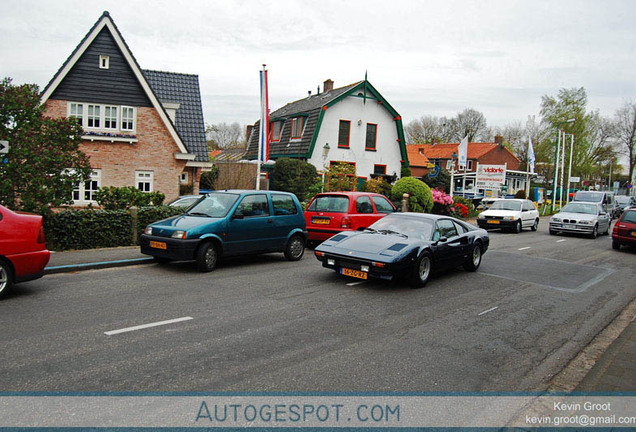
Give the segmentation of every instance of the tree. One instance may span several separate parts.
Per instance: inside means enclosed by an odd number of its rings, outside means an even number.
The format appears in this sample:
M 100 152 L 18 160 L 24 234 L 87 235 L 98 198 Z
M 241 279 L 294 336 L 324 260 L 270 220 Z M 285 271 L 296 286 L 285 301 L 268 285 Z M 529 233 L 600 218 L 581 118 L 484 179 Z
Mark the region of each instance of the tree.
M 488 129 L 485 117 L 482 113 L 471 108 L 467 108 L 456 116 L 451 122 L 453 131 L 453 140 L 460 141 L 467 136 L 469 142 L 475 142 L 477 139 L 485 141 L 489 139 L 491 135 L 491 131 Z
M 598 181 L 602 179 L 604 167 L 608 167 L 615 162 L 616 156 L 612 146 L 613 126 L 609 120 L 601 117 L 598 111 L 587 112 L 587 95 L 585 89 L 581 88 L 561 89 L 556 97 L 546 95 L 542 97 L 541 109 L 542 123 L 549 132 L 541 144 L 550 161 L 554 162 L 554 148 L 556 139 L 557 127 L 559 127 L 569 134 L 575 134 L 575 149 L 573 155 L 573 175 L 582 177 L 589 180 Z M 575 122 L 565 122 L 573 118 Z
M 634 175 L 634 171 L 636 167 L 636 102 L 628 102 L 615 113 L 615 130 L 617 139 L 622 152 L 627 156 L 629 165 L 628 170 L 628 181 L 633 181 Z
M 55 119 L 44 116 L 44 107 L 40 103 L 39 87 L 33 84 L 13 85 L 11 78 L 5 78 L 0 83 L 0 140 L 9 141 L 10 150 L 0 165 L 0 203 L 11 208 L 40 213 L 45 213 L 49 208 L 71 203 L 73 190 L 78 182 L 85 181 L 90 178 L 91 169 L 88 157 L 79 150 L 83 130 L 74 118 Z
M 421 179 L 432 189 L 438 189 L 446 192 L 450 191 L 450 185 L 451 177 L 449 172 L 443 168 L 439 168 L 437 175 L 433 177 L 426 176 Z
M 408 123 L 405 129 L 408 144 L 421 144 L 437 142 L 449 142 L 450 137 L 449 132 L 450 128 L 447 126 L 450 124 L 450 120 L 444 117 L 440 118 L 432 116 L 423 116 L 418 120 L 414 120 Z
M 242 148 L 246 146 L 245 127 L 236 122 L 231 124 L 223 123 L 214 124 L 206 126 L 206 135 L 208 138 L 208 147 L 212 150 L 217 149 L 238 148 Z

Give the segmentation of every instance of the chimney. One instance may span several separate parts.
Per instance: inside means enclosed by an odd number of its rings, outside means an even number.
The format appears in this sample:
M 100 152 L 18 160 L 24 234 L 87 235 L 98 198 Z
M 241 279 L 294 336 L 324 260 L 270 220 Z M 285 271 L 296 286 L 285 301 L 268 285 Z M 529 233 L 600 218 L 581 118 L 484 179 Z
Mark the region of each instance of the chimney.
M 496 135 L 494 139 L 495 139 L 495 144 L 496 144 L 502 147 L 504 146 L 504 137 L 499 135 Z
M 318 84 L 317 89 L 317 90 L 316 94 L 319 95 L 320 93 L 320 88 Z
M 308 98 L 311 98 L 311 95 L 312 93 L 310 89 L 308 92 Z
M 328 79 L 324 81 L 323 92 L 327 92 L 333 90 L 333 84 L 334 84 L 333 80 L 329 79 Z

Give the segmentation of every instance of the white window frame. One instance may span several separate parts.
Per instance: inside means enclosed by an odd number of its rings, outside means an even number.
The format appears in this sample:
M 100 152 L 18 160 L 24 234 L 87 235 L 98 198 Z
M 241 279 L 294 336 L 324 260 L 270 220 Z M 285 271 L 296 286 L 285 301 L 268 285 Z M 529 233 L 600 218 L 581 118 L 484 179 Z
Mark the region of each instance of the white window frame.
M 99 68 L 102 69 L 109 69 L 109 56 L 107 55 L 100 55 L 99 58 Z
M 120 106 L 120 121 L 119 125 L 121 131 L 134 132 L 136 129 L 136 110 L 134 107 L 126 106 Z M 124 123 L 131 123 L 132 127 L 130 128 L 124 127 Z M 125 111 L 132 114 L 131 118 L 127 115 L 124 114 Z
M 448 161 L 447 159 L 446 170 L 449 171 L 450 171 L 452 167 L 453 161 L 454 160 L 449 159 Z
M 91 204 L 96 202 L 94 198 L 95 194 L 101 186 L 101 169 L 96 169 L 91 172 L 90 179 L 84 182 L 78 182 L 72 193 L 73 205 L 86 205 Z M 87 183 L 89 184 L 89 188 L 85 188 Z M 92 187 L 94 181 L 95 183 L 95 188 Z M 88 192 L 88 200 L 86 195 Z M 77 195 L 78 199 L 74 199 Z
M 80 119 L 80 123 L 83 128 L 92 131 L 116 132 L 135 133 L 136 129 L 137 110 L 135 107 L 114 105 L 97 104 L 93 104 L 82 102 L 68 102 L 67 107 L 67 117 L 74 117 Z M 93 126 L 89 126 L 89 118 L 88 114 L 90 109 L 98 111 L 98 115 L 93 114 L 90 118 L 93 122 Z M 116 110 L 116 116 L 112 116 L 107 117 L 106 112 L 111 110 Z M 106 121 L 108 118 L 113 127 L 106 127 Z M 131 129 L 123 126 L 128 124 L 133 124 Z M 94 125 L 96 120 L 99 126 Z
M 468 160 L 467 163 L 467 169 L 468 171 L 472 171 L 473 169 L 473 160 Z
M 180 183 L 183 184 L 188 184 L 188 172 L 182 172 L 180 176 Z
M 144 192 L 153 192 L 154 188 L 154 175 L 153 171 L 135 171 L 135 187 L 140 190 Z M 139 187 L 141 183 L 148 184 L 148 191 L 145 187 L 143 188 Z
M 93 104 L 88 104 L 87 107 L 86 126 L 84 127 L 91 129 L 102 129 L 102 116 L 103 110 L 101 109 L 103 105 Z M 91 120 L 93 121 L 93 125 L 90 124 Z M 93 112 L 91 116 L 91 114 L 91 108 Z M 97 115 L 95 115 L 95 111 L 97 111 Z M 95 121 L 97 121 L 97 125 L 95 125 Z
M 103 129 L 108 130 L 118 130 L 119 122 L 119 111 L 118 106 L 105 105 L 103 108 Z M 107 121 L 112 125 L 111 127 L 107 126 Z M 113 109 L 115 111 L 115 115 L 113 117 L 112 113 Z M 106 113 L 110 111 L 110 116 Z

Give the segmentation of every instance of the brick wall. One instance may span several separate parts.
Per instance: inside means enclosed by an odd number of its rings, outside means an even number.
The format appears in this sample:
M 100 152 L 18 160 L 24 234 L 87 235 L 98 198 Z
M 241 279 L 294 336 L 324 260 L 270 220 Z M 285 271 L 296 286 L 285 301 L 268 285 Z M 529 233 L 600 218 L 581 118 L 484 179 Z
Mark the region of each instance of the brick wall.
M 166 202 L 177 198 L 179 194 L 179 176 L 185 169 L 186 161 L 175 160 L 174 154 L 180 152 L 176 144 L 155 109 L 147 107 L 137 107 L 137 124 L 136 135 L 138 142 L 131 144 L 122 142 L 96 141 L 83 141 L 79 148 L 90 158 L 92 169 L 101 169 L 101 186 L 135 186 L 135 171 L 153 171 L 154 191 L 160 191 L 166 195 Z M 46 115 L 56 118 L 67 116 L 67 101 L 55 100 L 47 100 L 46 105 Z
M 512 170 L 518 170 L 520 164 L 519 160 L 506 149 L 502 147 L 498 146 L 487 153 L 479 159 L 479 163 L 482 164 L 503 165 L 505 162 L 507 165 L 507 169 Z M 475 168 L 476 170 L 476 163 Z

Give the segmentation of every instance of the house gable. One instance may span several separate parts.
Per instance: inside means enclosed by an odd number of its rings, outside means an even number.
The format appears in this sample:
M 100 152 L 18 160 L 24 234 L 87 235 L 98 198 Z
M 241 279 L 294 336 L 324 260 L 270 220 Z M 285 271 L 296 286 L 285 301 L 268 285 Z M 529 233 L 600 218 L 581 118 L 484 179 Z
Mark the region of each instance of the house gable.
M 87 83 L 81 80 L 77 81 L 81 77 L 84 66 L 89 66 L 93 58 L 91 53 L 99 48 L 108 46 L 110 41 L 103 31 L 110 35 L 114 44 L 111 48 L 115 45 L 122 57 L 115 56 L 115 64 L 117 58 L 124 59 L 150 104 L 140 106 L 150 106 L 155 109 L 178 148 L 179 152 L 174 155 L 176 159 L 194 159 L 196 155 L 190 154 L 163 106 L 159 101 L 143 74 L 140 68 L 108 12 L 105 12 L 76 48 L 46 87 L 43 92 L 41 99 L 42 105 L 50 99 L 57 99 L 52 97 L 58 88 L 62 85 L 62 91 L 69 92 L 74 79 L 81 89 L 77 89 L 81 92 L 79 101 L 94 102 L 98 101 L 87 100 L 82 87 Z M 100 78 L 89 77 L 92 84 L 89 85 L 89 94 L 95 92 L 99 85 Z M 125 75 L 123 66 L 116 65 L 113 75 L 117 76 L 119 71 Z M 112 91 L 109 87 L 104 93 L 103 97 L 110 95 Z M 105 72 L 111 72 L 109 58 L 109 67 Z M 99 69 L 99 63 L 95 63 L 95 68 Z M 80 62 L 88 50 L 88 55 Z M 113 100 L 108 99 L 108 103 L 114 103 Z M 65 81 L 68 77 L 72 81 Z M 75 72 L 69 77 L 71 71 Z M 65 98 L 59 100 L 70 100 Z
M 119 105 L 151 107 L 152 104 L 108 29 L 103 28 L 69 71 L 52 93 L 50 98 L 58 100 L 81 101 L 87 100 L 96 103 L 105 103 Z M 108 56 L 108 69 L 100 68 L 100 56 Z

